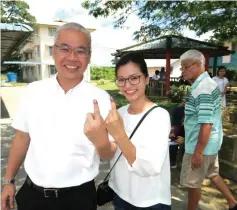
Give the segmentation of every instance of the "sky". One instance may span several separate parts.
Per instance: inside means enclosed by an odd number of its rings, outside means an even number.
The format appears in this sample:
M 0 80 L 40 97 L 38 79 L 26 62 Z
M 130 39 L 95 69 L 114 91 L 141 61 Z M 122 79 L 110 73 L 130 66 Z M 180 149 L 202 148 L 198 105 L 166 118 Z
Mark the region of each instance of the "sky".
M 23 0 L 28 3 L 30 8 L 29 12 L 36 17 L 37 22 L 42 23 L 50 23 L 54 21 L 59 19 L 64 20 L 70 22 L 77 22 L 81 24 L 87 28 L 92 28 L 97 29 L 91 33 L 92 39 L 92 53 L 91 64 L 99 66 L 112 66 L 111 61 L 114 57 L 110 54 L 116 52 L 116 49 L 120 49 L 137 43 L 137 41 L 133 40 L 133 32 L 139 29 L 142 23 L 142 22 L 135 14 L 131 14 L 129 18 L 122 29 L 116 29 L 112 26 L 115 19 L 112 17 L 95 19 L 93 16 L 89 15 L 87 10 L 82 7 L 81 4 L 84 0 L 43 0 L 39 1 L 35 0 Z M 184 35 L 191 38 L 196 38 L 200 40 L 207 38 L 207 35 L 200 37 L 196 37 L 195 33 L 187 30 L 184 31 Z M 156 66 L 157 61 L 150 60 L 148 63 L 148 66 Z

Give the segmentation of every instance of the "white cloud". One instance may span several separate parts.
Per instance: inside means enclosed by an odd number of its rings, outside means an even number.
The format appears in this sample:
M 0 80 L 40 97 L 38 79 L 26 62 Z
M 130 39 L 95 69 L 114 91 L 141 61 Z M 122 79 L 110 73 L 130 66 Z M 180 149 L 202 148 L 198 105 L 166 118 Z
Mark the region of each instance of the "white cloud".
M 103 18 L 97 18 L 97 19 L 92 16 L 88 15 L 88 11 L 82 8 L 81 4 L 84 0 L 59 0 L 55 1 L 43 0 L 39 1 L 31 0 L 24 0 L 29 4 L 30 8 L 30 13 L 36 17 L 37 22 L 44 23 L 50 23 L 60 18 L 66 21 L 70 22 L 77 22 L 88 28 L 94 28 L 97 30 L 92 33 L 92 56 L 91 63 L 95 65 L 111 65 L 111 61 L 113 58 L 110 54 L 116 52 L 116 48 L 117 49 L 123 48 L 136 43 L 132 38 L 133 32 L 140 26 L 141 22 L 135 15 L 131 15 L 126 23 L 125 27 L 122 29 L 113 29 L 113 23 L 115 19 L 113 17 Z M 47 5 L 43 7 L 42 5 Z
M 107 18 L 97 18 L 97 19 L 92 16 L 88 15 L 88 11 L 82 8 L 81 4 L 83 0 L 45 0 L 38 1 L 34 0 L 25 0 L 30 6 L 30 13 L 36 17 L 37 22 L 51 23 L 57 19 L 63 19 L 66 21 L 71 22 L 69 21 L 77 22 L 88 28 L 94 28 L 97 30 L 92 33 L 92 54 L 91 63 L 94 65 L 105 65 L 107 66 L 112 65 L 110 61 L 114 58 L 110 54 L 116 52 L 116 49 L 120 49 L 132 45 L 136 43 L 133 39 L 132 35 L 134 31 L 139 30 L 142 22 L 135 14 L 131 14 L 122 29 L 116 29 L 112 26 L 115 19 L 111 16 Z M 196 36 L 195 32 L 187 30 L 184 30 L 184 35 L 188 37 L 196 39 L 203 40 L 209 37 L 212 33 L 208 33 L 200 37 Z M 156 64 L 152 62 L 149 66 L 149 60 L 148 62 L 149 67 Z

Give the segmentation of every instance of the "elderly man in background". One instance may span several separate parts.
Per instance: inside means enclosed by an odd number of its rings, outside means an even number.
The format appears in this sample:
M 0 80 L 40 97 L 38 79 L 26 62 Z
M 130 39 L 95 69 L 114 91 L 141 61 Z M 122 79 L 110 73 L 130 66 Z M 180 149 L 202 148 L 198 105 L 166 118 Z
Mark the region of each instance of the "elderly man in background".
M 228 202 L 230 210 L 237 210 L 237 202 L 219 174 L 218 152 L 221 147 L 223 137 L 221 111 L 221 96 L 220 91 L 216 83 L 212 80 L 207 72 L 205 72 L 205 59 L 202 53 L 196 50 L 189 50 L 180 56 L 182 74 L 184 78 L 192 83 L 191 90 L 185 105 L 185 119 L 184 123 L 185 129 L 185 153 L 183 159 L 180 181 L 182 185 L 188 187 L 188 210 L 196 210 L 201 196 L 201 186 L 204 179 L 209 178 L 219 191 L 224 195 Z
M 99 169 L 100 157 L 108 159 L 112 158 L 116 149 L 115 143 L 109 141 L 107 131 L 103 125 L 101 117 L 106 118 L 110 109 L 110 97 L 106 92 L 88 83 L 83 80 L 83 75 L 90 61 L 91 53 L 91 37 L 89 31 L 79 24 L 75 23 L 67 23 L 58 29 L 55 36 L 55 42 L 53 48 L 53 58 L 58 72 L 56 77 L 30 83 L 26 89 L 24 97 L 18 113 L 13 121 L 12 126 L 17 130 L 11 147 L 2 192 L 2 210 L 13 208 L 15 193 L 14 179 L 24 159 L 26 160 L 24 164 L 27 175 L 26 181 L 16 195 L 18 210 L 94 210 L 97 208 L 96 199 L 96 192 L 94 178 L 99 174 Z M 100 114 L 98 105 L 100 105 Z

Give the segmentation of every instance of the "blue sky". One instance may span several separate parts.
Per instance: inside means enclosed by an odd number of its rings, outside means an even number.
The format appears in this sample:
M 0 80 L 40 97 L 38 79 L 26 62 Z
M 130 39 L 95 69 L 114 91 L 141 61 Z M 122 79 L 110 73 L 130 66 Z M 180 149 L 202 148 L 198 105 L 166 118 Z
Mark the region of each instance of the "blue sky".
M 117 50 L 137 43 L 132 37 L 133 32 L 139 29 L 142 22 L 136 15 L 132 14 L 126 23 L 124 28 L 120 29 L 115 29 L 113 26 L 114 17 L 109 17 L 105 19 L 101 18 L 96 19 L 88 14 L 88 11 L 82 8 L 81 4 L 84 0 L 43 0 L 39 1 L 35 0 L 24 0 L 29 4 L 30 8 L 30 13 L 36 17 L 37 22 L 44 23 L 50 23 L 58 19 L 62 19 L 66 21 L 70 21 L 77 22 L 88 28 L 93 28 L 97 30 L 92 33 L 92 55 L 91 64 L 94 65 L 107 66 L 111 65 L 111 60 L 114 58 L 110 55 Z M 195 33 L 188 31 L 184 31 L 184 35 L 193 38 L 197 38 L 201 40 L 205 39 L 208 36 L 196 37 Z M 154 63 L 147 66 L 155 65 L 155 62 L 150 61 Z

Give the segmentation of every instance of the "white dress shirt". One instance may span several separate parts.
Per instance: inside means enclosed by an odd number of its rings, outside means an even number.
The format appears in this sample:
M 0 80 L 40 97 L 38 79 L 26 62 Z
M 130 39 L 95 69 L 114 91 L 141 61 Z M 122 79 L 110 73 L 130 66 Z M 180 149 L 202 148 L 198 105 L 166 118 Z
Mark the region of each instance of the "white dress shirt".
M 13 121 L 12 126 L 18 130 L 29 133 L 30 137 L 30 144 L 26 156 L 24 165 L 26 172 L 35 184 L 47 188 L 53 187 L 58 188 L 76 186 L 92 180 L 96 177 L 99 171 L 99 166 L 100 160 L 94 146 L 84 134 L 84 123 L 88 112 L 94 113 L 93 99 L 97 100 L 100 108 L 101 114 L 103 118 L 107 117 L 108 113 L 111 108 L 109 96 L 106 92 L 98 88 L 93 85 L 83 81 L 75 87 L 67 92 L 66 94 L 58 83 L 56 77 L 34 82 L 26 87 L 25 94 L 18 112 Z
M 171 127 L 170 124 L 170 118 L 169 114 L 165 109 L 158 107 L 153 110 L 144 120 L 132 138 L 131 141 L 136 148 L 136 161 L 130 166 L 124 156 L 122 155 L 112 171 L 110 176 L 109 185 L 122 199 L 135 206 L 140 207 L 149 207 L 159 203 L 171 205 L 170 180 L 169 146 L 168 144 L 169 140 L 169 135 Z M 135 127 L 147 110 L 140 114 L 134 115 L 128 114 L 128 105 L 122 107 L 118 110 L 123 119 L 126 133 L 129 137 Z M 121 152 L 118 147 L 116 153 L 110 164 L 112 166 Z

